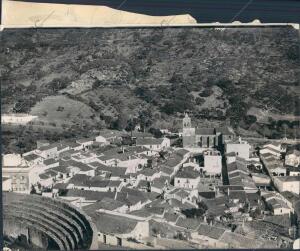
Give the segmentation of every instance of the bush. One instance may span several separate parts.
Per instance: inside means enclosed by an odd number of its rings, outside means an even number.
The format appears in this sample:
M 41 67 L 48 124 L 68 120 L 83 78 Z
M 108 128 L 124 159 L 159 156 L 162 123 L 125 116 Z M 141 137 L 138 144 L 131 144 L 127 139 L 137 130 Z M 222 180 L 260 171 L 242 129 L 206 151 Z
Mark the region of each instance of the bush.
M 251 125 L 257 121 L 257 118 L 255 116 L 251 115 L 246 115 L 244 118 L 244 120 L 247 125 Z
M 213 90 L 209 88 L 210 89 L 206 89 L 200 93 L 199 94 L 200 97 L 208 97 L 212 95 L 213 94 Z
M 198 97 L 195 99 L 195 103 L 200 106 L 203 104 L 204 104 L 205 100 L 205 99 Z

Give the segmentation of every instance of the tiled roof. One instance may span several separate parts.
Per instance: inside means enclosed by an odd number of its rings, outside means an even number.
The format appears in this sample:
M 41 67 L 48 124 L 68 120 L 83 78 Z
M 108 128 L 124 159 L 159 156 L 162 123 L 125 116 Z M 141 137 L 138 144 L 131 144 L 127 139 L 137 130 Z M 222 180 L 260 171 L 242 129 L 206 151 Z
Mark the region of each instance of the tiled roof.
M 101 188 L 107 187 L 110 181 L 108 180 L 95 179 L 91 178 L 93 179 L 88 180 L 86 183 L 87 186 L 92 187 L 100 187 L 98 188 L 103 187 Z
M 66 174 L 70 172 L 67 166 L 63 165 L 59 165 L 59 166 L 54 167 L 49 170 L 51 170 L 57 172 Z
M 160 169 L 162 173 L 164 173 L 168 175 L 170 175 L 174 172 L 173 171 L 171 168 L 165 167 L 161 167 Z
M 275 215 L 265 216 L 263 220 L 263 221 L 271 223 L 275 225 L 278 225 L 283 227 L 288 228 L 291 226 L 291 221 L 289 215 L 290 214 L 287 214 L 283 215 Z
M 74 141 L 70 142 L 65 143 L 71 148 L 73 148 L 81 146 L 82 145 L 76 142 L 72 142 Z
M 215 133 L 216 133 L 214 128 L 196 128 L 195 132 L 197 136 L 198 135 L 215 135 Z
M 93 162 L 88 163 L 88 165 L 92 166 L 94 168 L 99 168 L 104 167 L 102 168 L 107 168 L 107 166 L 99 162 L 95 161 Z
M 234 135 L 234 131 L 233 133 L 228 127 L 218 127 L 220 128 L 216 128 L 216 132 L 222 133 L 224 135 Z
M 279 176 L 275 178 L 283 182 L 290 182 L 299 181 L 300 183 L 300 176 Z
M 42 146 L 37 149 L 41 151 L 45 151 L 56 148 L 58 147 L 54 144 L 49 144 L 51 145 L 43 146 Z
M 2 182 L 6 181 L 7 180 L 12 179 L 9 177 L 3 177 L 2 175 Z
M 51 170 L 48 170 L 43 173 L 39 174 L 40 179 L 44 179 L 43 180 L 55 177 L 57 174 L 58 173 L 54 171 L 50 169 Z
M 149 182 L 145 180 L 140 180 L 137 186 L 137 188 L 145 188 L 146 186 L 146 189 L 149 185 Z
M 74 184 L 76 186 L 87 186 L 87 182 L 90 178 L 91 177 L 84 174 L 75 174 L 69 181 L 68 183 L 70 184 Z
M 240 248 L 247 248 L 251 249 L 256 248 L 263 248 L 264 246 L 264 241 L 262 241 L 255 239 L 248 238 L 240 234 L 238 234 L 228 231 L 227 231 L 221 236 L 220 240 L 226 243 L 230 243 L 232 246 Z
M 115 130 L 103 129 L 105 130 L 101 130 L 99 133 L 99 136 L 101 136 L 107 139 L 116 137 L 120 137 L 124 134 L 122 133 L 124 132 Z
M 148 177 L 153 176 L 154 174 L 158 172 L 159 171 L 154 169 L 148 168 L 144 168 L 144 169 L 138 172 L 138 174 L 140 174 L 144 175 Z
M 143 209 L 132 211 L 128 214 L 133 215 L 135 215 L 141 217 L 148 217 L 152 216 L 152 213 L 148 211 L 143 208 Z
M 226 230 L 226 229 L 221 228 L 204 224 L 200 224 L 200 225 L 198 229 L 198 234 L 200 235 L 207 236 L 214 239 L 219 239 L 223 234 Z
M 102 192 L 85 190 L 75 189 L 69 189 L 66 195 L 64 196 L 69 197 L 82 197 L 86 199 L 87 200 L 93 200 L 98 201 L 104 198 L 105 197 L 114 198 L 115 196 L 115 192 Z
M 176 226 L 182 227 L 187 229 L 189 230 L 193 230 L 196 231 L 200 224 L 200 220 L 198 219 L 188 218 L 184 218 L 180 217 L 180 219 L 179 217 L 176 223 Z
M 82 138 L 75 141 L 80 144 L 92 141 L 94 141 L 94 137 L 91 137 L 87 138 Z
M 107 186 L 112 187 L 119 187 L 122 182 L 123 181 L 115 180 L 110 180 Z
M 88 214 L 92 217 L 93 222 L 94 222 L 99 232 L 103 233 L 112 234 L 127 234 L 133 231 L 135 228 L 138 222 L 137 220 L 132 219 L 125 217 L 103 213 L 97 213 L 92 213 Z
M 119 201 L 112 199 L 114 198 L 107 197 L 105 197 L 100 200 L 102 201 L 98 201 L 90 205 L 83 207 L 83 210 L 88 213 L 92 213 L 100 209 L 103 209 L 112 211 L 125 205 L 125 204 Z
M 31 161 L 39 158 L 41 157 L 37 155 L 33 153 L 25 156 L 22 157 L 27 161 Z
M 179 215 L 174 213 L 170 213 L 166 212 L 163 217 L 166 221 L 175 223 L 177 220 L 179 216 Z
M 297 156 L 300 157 L 300 151 L 296 149 L 292 149 L 288 151 L 286 155 L 288 155 L 292 154 Z
M 56 183 L 53 187 L 53 189 L 66 189 L 68 185 L 68 183 Z
M 159 145 L 163 142 L 164 138 L 152 138 L 148 137 L 150 138 L 146 137 L 148 138 L 137 138 L 136 141 L 136 145 Z
M 46 159 L 42 162 L 46 165 L 50 165 L 58 162 L 58 161 L 52 158 L 48 159 Z
M 296 167 L 292 166 L 288 166 L 287 169 L 287 171 L 292 172 L 300 172 L 300 166 Z
M 165 183 L 159 178 L 156 178 L 156 180 L 155 178 L 151 184 L 151 187 L 160 188 L 158 189 L 163 189 L 165 187 Z
M 191 167 L 184 167 L 178 171 L 175 176 L 177 178 L 184 178 L 195 179 L 200 177 L 200 173 L 196 171 Z

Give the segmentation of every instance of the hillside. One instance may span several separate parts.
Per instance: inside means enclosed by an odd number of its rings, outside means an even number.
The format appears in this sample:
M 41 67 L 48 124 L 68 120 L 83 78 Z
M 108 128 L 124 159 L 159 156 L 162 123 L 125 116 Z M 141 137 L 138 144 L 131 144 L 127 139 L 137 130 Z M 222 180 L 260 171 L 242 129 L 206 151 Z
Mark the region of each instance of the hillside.
M 133 123 L 141 123 L 146 129 L 162 127 L 178 128 L 184 111 L 189 111 L 199 125 L 230 124 L 245 134 L 258 134 L 273 137 L 282 137 L 284 132 L 294 137 L 299 121 L 299 81 L 300 72 L 299 61 L 299 38 L 298 31 L 292 28 L 230 28 L 222 30 L 198 28 L 145 28 L 143 29 L 42 29 L 4 30 L 1 35 L 1 64 L 2 112 L 32 112 L 44 110 L 43 121 L 47 120 L 47 114 L 53 114 L 48 119 L 59 121 L 60 115 L 57 119 L 51 109 L 60 109 L 55 102 L 51 105 L 41 105 L 49 95 L 55 101 L 57 96 L 63 95 L 76 101 L 79 106 L 88 106 L 95 115 L 84 118 L 86 125 L 93 129 L 104 127 L 123 129 L 131 127 Z M 69 128 L 83 122 L 82 118 L 70 115 L 71 119 L 65 121 Z

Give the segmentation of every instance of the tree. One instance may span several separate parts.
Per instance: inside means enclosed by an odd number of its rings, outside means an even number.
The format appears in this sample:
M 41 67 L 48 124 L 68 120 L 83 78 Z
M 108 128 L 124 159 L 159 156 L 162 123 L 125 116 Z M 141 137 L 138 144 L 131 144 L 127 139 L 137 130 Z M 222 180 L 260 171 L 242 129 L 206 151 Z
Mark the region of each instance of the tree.
M 149 130 L 150 133 L 154 135 L 154 137 L 159 138 L 163 136 L 163 135 L 159 129 L 151 127 Z
M 198 97 L 195 99 L 195 103 L 200 106 L 203 104 L 204 104 L 205 100 L 205 99 Z
M 213 90 L 210 88 L 208 88 L 204 90 L 200 93 L 199 94 L 200 97 L 208 97 L 212 95 L 213 94 Z
M 118 115 L 118 117 L 116 121 L 115 122 L 115 129 L 121 130 L 126 128 L 127 127 L 127 123 L 129 118 L 128 119 L 128 114 L 126 112 L 122 111 L 120 111 Z
M 257 121 L 257 118 L 255 116 L 251 115 L 247 115 L 244 117 L 244 121 L 245 121 L 247 125 L 251 125 Z

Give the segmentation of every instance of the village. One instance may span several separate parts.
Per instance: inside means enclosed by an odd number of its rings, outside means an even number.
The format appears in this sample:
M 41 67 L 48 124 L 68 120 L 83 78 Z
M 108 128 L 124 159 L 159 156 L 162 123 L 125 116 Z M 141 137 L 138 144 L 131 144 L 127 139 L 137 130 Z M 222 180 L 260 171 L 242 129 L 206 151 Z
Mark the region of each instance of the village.
M 299 236 L 300 226 L 300 152 L 295 145 L 279 142 L 269 143 L 258 146 L 249 143 L 237 135 L 231 127 L 205 128 L 194 126 L 189 115 L 185 114 L 182 120 L 182 130 L 173 133 L 166 129 L 160 129 L 161 137 L 155 137 L 150 133 L 137 129 L 129 132 L 105 129 L 98 132 L 96 136 L 52 143 L 44 140 L 37 140 L 36 149 L 21 155 L 15 154 L 2 155 L 2 189 L 7 192 L 35 194 L 65 201 L 79 208 L 91 217 L 98 230 L 98 242 L 104 246 L 116 246 L 130 248 L 161 248 L 165 249 L 180 248 L 290 248 Z

